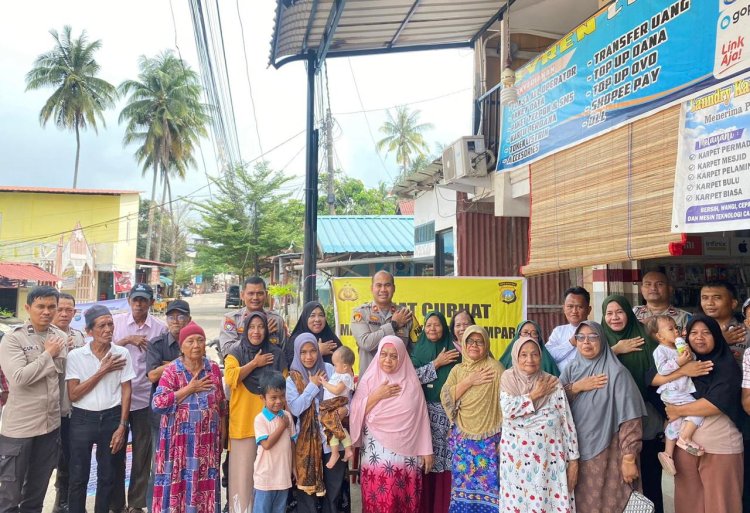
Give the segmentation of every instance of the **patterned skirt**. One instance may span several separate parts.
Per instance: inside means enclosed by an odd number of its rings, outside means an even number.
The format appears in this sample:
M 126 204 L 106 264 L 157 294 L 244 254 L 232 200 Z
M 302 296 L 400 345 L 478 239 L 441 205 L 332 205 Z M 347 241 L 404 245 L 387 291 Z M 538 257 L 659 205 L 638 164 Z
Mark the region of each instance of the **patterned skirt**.
M 416 513 L 419 509 L 422 485 L 422 474 L 417 457 L 401 456 L 382 446 L 380 442 L 373 437 L 365 427 L 363 433 L 360 473 L 362 504 L 362 513 Z
M 449 446 L 452 453 L 452 481 L 449 513 L 497 513 L 499 506 L 498 496 L 499 490 L 498 468 L 499 456 L 500 432 L 484 440 L 474 440 L 465 438 L 454 425 L 450 433 Z

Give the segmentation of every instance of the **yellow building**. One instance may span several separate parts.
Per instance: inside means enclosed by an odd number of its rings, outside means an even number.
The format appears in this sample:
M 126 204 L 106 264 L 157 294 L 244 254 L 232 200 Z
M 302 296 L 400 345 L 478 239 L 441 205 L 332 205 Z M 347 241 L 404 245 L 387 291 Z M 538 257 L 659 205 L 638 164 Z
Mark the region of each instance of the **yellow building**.
M 78 302 L 113 298 L 135 272 L 139 199 L 139 191 L 70 189 L 35 187 L 0 186 L 0 261 L 23 262 L 34 263 L 61 278 L 60 287 L 75 293 Z

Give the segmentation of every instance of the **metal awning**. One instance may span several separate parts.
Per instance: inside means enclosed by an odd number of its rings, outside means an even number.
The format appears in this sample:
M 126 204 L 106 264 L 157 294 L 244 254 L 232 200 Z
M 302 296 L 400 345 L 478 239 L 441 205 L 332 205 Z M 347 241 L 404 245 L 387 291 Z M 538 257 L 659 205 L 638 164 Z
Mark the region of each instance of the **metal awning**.
M 319 61 L 325 58 L 382 53 L 467 47 L 471 45 L 500 17 L 508 5 L 506 0 L 277 0 L 276 19 L 271 45 L 270 64 L 277 68 L 288 62 L 309 58 L 313 53 Z
M 4 278 L 13 281 L 33 281 L 42 283 L 51 282 L 59 282 L 60 278 L 31 263 L 0 262 L 0 278 Z

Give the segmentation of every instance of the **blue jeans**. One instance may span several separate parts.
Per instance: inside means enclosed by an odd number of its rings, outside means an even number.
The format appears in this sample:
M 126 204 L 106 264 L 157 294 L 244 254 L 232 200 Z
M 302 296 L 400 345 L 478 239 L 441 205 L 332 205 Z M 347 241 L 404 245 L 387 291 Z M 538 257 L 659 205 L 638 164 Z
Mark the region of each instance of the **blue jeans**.
M 284 513 L 286 510 L 287 498 L 289 490 L 275 490 L 271 491 L 259 490 L 255 489 L 254 494 L 253 513 Z
M 70 513 L 85 513 L 86 495 L 89 478 L 92 446 L 97 445 L 96 457 L 97 461 L 97 484 L 94 513 L 108 513 L 110 500 L 114 483 L 114 465 L 117 459 L 125 453 L 123 448 L 115 455 L 111 454 L 110 445 L 113 433 L 118 428 L 121 416 L 121 407 L 117 406 L 100 412 L 80 409 L 74 407 L 70 421 L 69 497 L 68 501 Z

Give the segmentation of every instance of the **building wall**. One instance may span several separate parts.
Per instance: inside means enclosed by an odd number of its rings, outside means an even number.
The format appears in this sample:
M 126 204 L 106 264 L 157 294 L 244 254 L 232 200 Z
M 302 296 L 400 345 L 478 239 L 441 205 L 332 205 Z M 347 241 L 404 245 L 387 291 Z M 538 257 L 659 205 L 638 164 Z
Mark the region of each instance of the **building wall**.
M 139 194 L 107 195 L 79 194 L 55 194 L 31 192 L 4 192 L 0 193 L 0 260 L 31 262 L 38 263 L 43 260 L 48 252 L 56 249 L 61 234 L 69 234 L 79 221 L 89 245 L 97 250 L 95 254 L 97 269 L 134 270 L 136 254 L 137 221 Z
M 415 198 L 414 217 L 415 228 L 430 222 L 434 222 L 435 233 L 453 228 L 454 238 L 457 238 L 456 211 L 456 191 L 437 187 L 422 193 Z M 432 242 L 421 244 L 415 244 L 414 261 L 432 260 L 435 255 L 435 243 L 433 238 Z
M 458 262 L 457 276 L 521 276 L 519 267 L 525 263 L 528 246 L 528 233 L 529 219 L 521 217 L 497 217 L 492 212 L 479 212 L 479 205 L 461 202 L 457 216 L 458 235 L 456 241 L 456 254 Z M 562 295 L 565 289 L 572 285 L 570 276 L 565 273 L 554 273 L 527 278 L 526 296 L 527 300 L 527 317 L 540 323 L 546 337 L 555 326 L 566 323 L 562 311 Z

